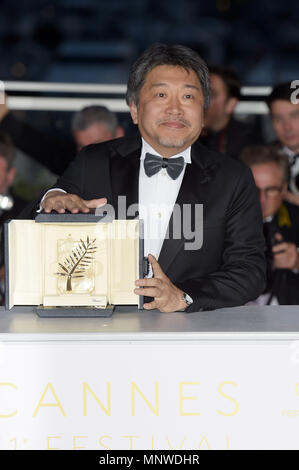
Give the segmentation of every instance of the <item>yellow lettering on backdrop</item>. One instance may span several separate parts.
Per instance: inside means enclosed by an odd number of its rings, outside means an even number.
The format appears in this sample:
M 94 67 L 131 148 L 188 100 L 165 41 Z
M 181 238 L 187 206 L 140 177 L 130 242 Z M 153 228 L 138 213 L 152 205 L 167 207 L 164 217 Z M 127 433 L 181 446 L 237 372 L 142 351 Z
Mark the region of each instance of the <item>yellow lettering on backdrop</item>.
M 73 450 L 84 449 L 86 448 L 78 445 L 77 444 L 77 439 L 86 439 L 89 437 L 87 436 L 73 436 Z
M 103 440 L 104 438 L 111 439 L 112 439 L 112 436 L 104 435 L 105 436 L 101 436 L 99 439 L 99 442 L 100 446 L 108 450 L 111 450 L 111 448 L 107 446 L 104 445 Z
M 166 436 L 166 440 L 168 444 L 170 449 L 172 450 L 176 449 L 181 450 L 186 439 L 186 437 L 185 435 L 180 445 L 180 447 L 177 447 L 173 448 L 173 447 L 169 440 L 168 436 Z
M 18 411 L 16 410 L 8 414 L 0 414 L 0 418 L 8 418 L 12 417 L 16 415 Z M 4 387 L 4 386 L 8 387 L 12 387 L 13 389 L 17 390 L 17 386 L 15 384 L 9 383 L 0 383 L 0 386 Z
M 211 447 L 205 436 L 204 435 L 200 442 L 197 448 L 197 450 L 199 450 L 204 442 L 205 442 L 207 447 L 209 448 L 207 449 L 211 449 Z
M 47 449 L 50 450 L 59 450 L 59 448 L 54 447 L 50 447 L 50 440 L 53 439 L 61 439 L 61 436 L 48 436 L 47 439 Z
M 105 408 L 101 401 L 99 399 L 95 394 L 88 384 L 84 382 L 83 385 L 83 416 L 87 416 L 87 391 L 91 394 L 98 404 L 106 414 L 107 416 L 111 416 L 111 383 L 107 381 L 107 408 Z
M 155 407 L 153 407 L 142 392 L 134 382 L 132 382 L 131 385 L 131 400 L 132 416 L 135 416 L 135 389 L 139 394 L 156 416 L 159 416 L 159 389 L 158 382 L 155 382 Z
M 130 443 L 129 451 L 130 450 L 134 449 L 133 448 L 133 439 L 136 438 L 140 438 L 140 436 L 134 436 L 128 435 L 130 436 L 120 436 L 124 438 L 128 438 Z
M 188 400 L 197 400 L 197 397 L 187 397 L 183 396 L 183 386 L 186 385 L 200 385 L 200 382 L 180 382 L 179 385 L 179 400 L 180 416 L 200 416 L 200 414 L 199 412 L 195 413 L 187 413 L 183 411 L 183 401 Z
M 222 412 L 221 410 L 216 411 L 220 414 L 220 415 L 229 417 L 234 416 L 239 412 L 239 406 L 238 402 L 234 399 L 230 397 L 223 392 L 222 387 L 225 385 L 232 385 L 237 388 L 237 384 L 233 382 L 223 382 L 219 385 L 218 390 L 219 394 L 223 397 L 232 402 L 235 404 L 235 409 L 233 412 L 229 413 Z
M 58 407 L 60 410 L 63 416 L 66 417 L 66 414 L 60 402 L 52 384 L 48 383 L 37 406 L 35 411 L 33 415 L 35 418 L 38 412 L 41 407 Z M 47 395 L 48 390 L 50 390 L 55 400 L 55 403 L 43 403 L 46 393 Z

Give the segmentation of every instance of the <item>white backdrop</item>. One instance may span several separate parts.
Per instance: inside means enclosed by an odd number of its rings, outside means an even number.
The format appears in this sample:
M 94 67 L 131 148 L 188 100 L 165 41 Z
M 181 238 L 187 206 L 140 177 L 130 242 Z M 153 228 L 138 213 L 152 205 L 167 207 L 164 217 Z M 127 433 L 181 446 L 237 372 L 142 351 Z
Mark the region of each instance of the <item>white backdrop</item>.
M 162 342 L 61 342 L 50 343 L 0 343 L 0 449 L 72 449 L 79 448 L 103 450 L 110 449 L 270 449 L 299 449 L 299 343 L 290 341 L 242 341 Z

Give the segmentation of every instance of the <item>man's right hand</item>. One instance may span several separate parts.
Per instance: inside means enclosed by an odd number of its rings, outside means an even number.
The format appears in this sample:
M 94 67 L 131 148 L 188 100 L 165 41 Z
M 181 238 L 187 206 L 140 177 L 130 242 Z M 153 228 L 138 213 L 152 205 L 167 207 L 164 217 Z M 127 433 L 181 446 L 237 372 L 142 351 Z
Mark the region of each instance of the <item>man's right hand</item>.
M 78 196 L 73 194 L 64 193 L 60 191 L 51 191 L 44 199 L 41 205 L 43 209 L 47 214 L 54 210 L 59 213 L 63 213 L 67 210 L 72 213 L 76 213 L 80 212 L 87 213 L 92 209 L 96 209 L 97 207 L 105 205 L 107 203 L 107 199 L 103 198 L 88 200 L 84 200 Z

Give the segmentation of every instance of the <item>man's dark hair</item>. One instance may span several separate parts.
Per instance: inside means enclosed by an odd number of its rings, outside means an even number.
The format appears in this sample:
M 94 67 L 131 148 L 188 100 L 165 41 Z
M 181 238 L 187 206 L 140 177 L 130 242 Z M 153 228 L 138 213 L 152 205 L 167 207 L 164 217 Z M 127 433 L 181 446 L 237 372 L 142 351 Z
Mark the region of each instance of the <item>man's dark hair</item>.
M 99 105 L 100 106 L 90 106 L 86 107 L 79 111 L 75 113 L 72 119 L 72 131 L 81 131 L 85 130 L 95 123 L 104 123 L 109 131 L 114 135 L 117 131 L 118 123 L 117 116 L 107 108 Z
M 147 74 L 153 69 L 158 66 L 165 65 L 183 67 L 188 73 L 191 69 L 195 72 L 201 84 L 204 101 L 204 106 L 205 110 L 209 106 L 210 98 L 209 76 L 208 69 L 206 64 L 195 51 L 185 46 L 179 45 L 168 45 L 160 43 L 156 43 L 151 46 L 143 52 L 143 53 L 132 66 L 127 87 L 126 99 L 128 106 L 132 103 L 138 105 L 139 95 L 141 89 L 145 82 Z
M 4 158 L 6 160 L 7 164 L 7 170 L 9 170 L 14 167 L 15 160 L 16 156 L 16 150 L 12 141 L 10 137 L 5 133 L 1 131 L 0 132 L 0 157 Z
M 223 81 L 227 91 L 228 98 L 236 98 L 239 100 L 241 96 L 241 84 L 240 79 L 236 71 L 229 67 L 218 65 L 210 65 L 209 68 L 210 75 L 213 74 L 218 76 Z
M 285 100 L 291 102 L 291 95 L 294 91 L 294 88 L 291 88 L 291 86 L 292 82 L 285 82 L 277 85 L 273 87 L 272 91 L 268 97 L 267 97 L 266 101 L 271 113 L 271 107 L 273 102 L 277 100 Z
M 281 152 L 276 146 L 270 145 L 256 145 L 254 146 L 249 146 L 243 149 L 240 156 L 240 160 L 244 163 L 249 167 L 261 164 L 274 163 L 280 167 L 282 171 L 283 175 L 283 179 L 284 183 L 289 181 L 289 162 L 288 157 Z

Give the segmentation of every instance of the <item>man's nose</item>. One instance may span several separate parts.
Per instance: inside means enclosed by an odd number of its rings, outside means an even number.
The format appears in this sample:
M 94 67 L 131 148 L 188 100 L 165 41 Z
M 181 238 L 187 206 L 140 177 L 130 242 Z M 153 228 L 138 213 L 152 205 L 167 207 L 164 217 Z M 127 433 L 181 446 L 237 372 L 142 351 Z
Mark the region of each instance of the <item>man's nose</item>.
M 167 108 L 166 111 L 170 114 L 182 114 L 183 112 L 182 108 L 181 103 L 178 97 L 174 96 L 172 98 L 171 96 L 167 104 Z
M 265 192 L 260 190 L 259 193 L 259 198 L 261 207 L 264 208 L 267 204 L 267 197 L 265 193 Z
M 285 132 L 288 132 L 292 130 L 292 124 L 291 120 L 288 119 L 284 121 L 283 124 L 283 128 Z

